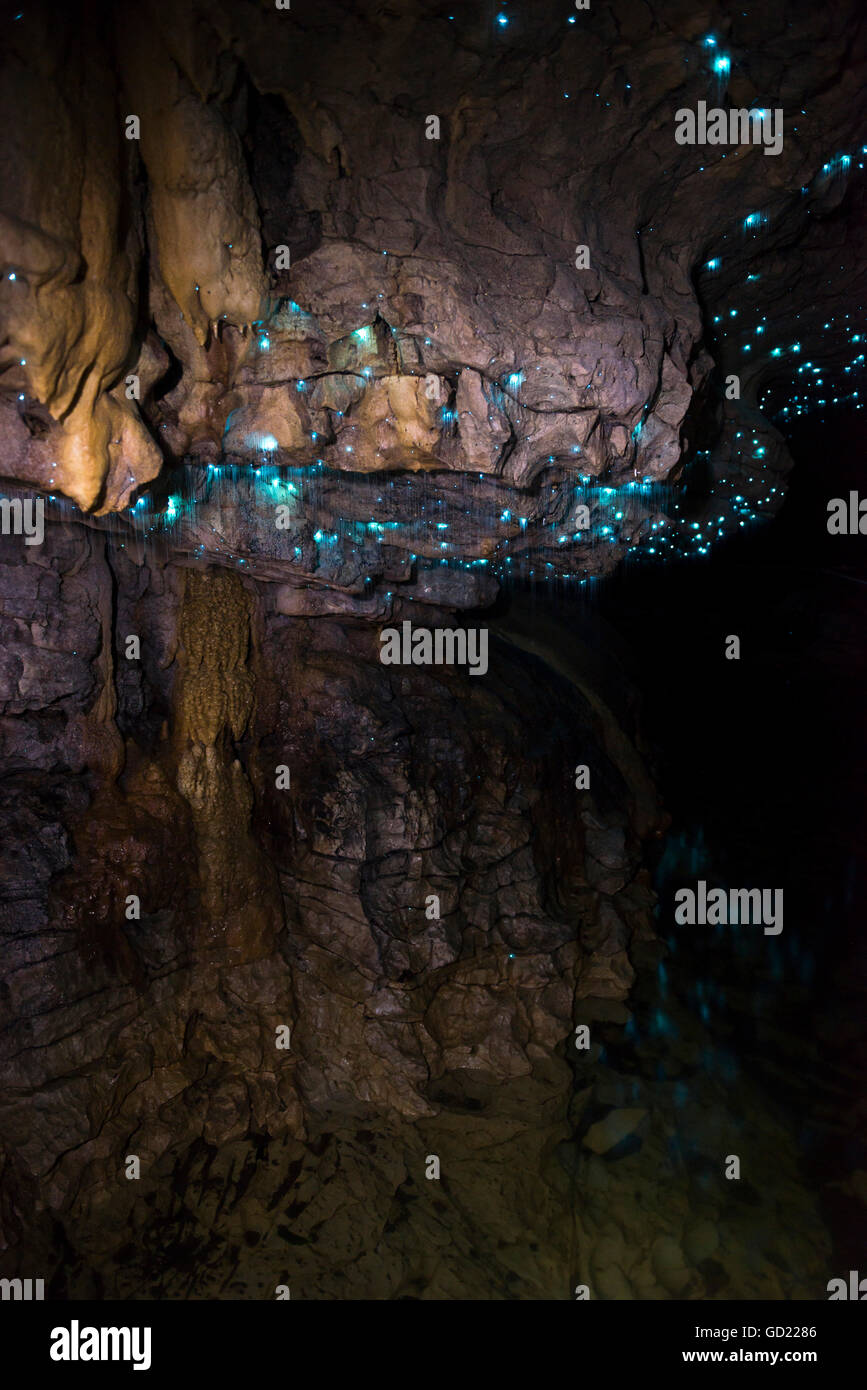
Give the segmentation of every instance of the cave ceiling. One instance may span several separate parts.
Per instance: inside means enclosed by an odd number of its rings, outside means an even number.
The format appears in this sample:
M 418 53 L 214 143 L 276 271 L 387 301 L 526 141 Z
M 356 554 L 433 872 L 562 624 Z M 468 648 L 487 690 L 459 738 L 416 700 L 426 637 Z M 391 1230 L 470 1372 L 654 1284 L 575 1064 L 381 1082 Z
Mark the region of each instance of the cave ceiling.
M 42 494 L 50 510 L 125 531 L 132 552 L 157 546 L 185 563 L 233 567 L 279 586 L 286 611 L 388 613 L 394 594 L 470 607 L 487 602 L 510 574 L 585 584 L 627 560 L 698 552 L 779 508 L 791 463 L 782 434 L 797 414 L 859 397 L 866 326 L 857 230 L 864 197 L 864 27 L 852 9 L 798 4 L 719 12 L 684 3 L 594 5 L 592 15 L 557 4 L 503 5 L 496 16 L 462 3 L 294 6 L 218 3 L 39 7 L 5 21 L 1 236 L 3 333 L 0 420 L 5 480 Z M 675 113 L 701 106 L 780 114 L 782 137 L 745 144 L 678 144 Z

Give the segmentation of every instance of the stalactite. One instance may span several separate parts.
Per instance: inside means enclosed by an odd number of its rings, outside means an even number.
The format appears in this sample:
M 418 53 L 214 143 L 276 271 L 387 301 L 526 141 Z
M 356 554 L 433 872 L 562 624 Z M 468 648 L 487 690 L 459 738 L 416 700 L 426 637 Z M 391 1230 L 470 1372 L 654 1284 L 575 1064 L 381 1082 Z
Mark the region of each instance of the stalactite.
M 282 924 L 282 911 L 272 868 L 258 848 L 251 833 L 252 787 L 232 746 L 243 738 L 253 707 L 253 680 L 247 665 L 250 645 L 250 597 L 237 576 L 221 572 L 207 573 L 191 570 L 187 573 L 180 622 L 179 672 L 176 689 L 173 739 L 177 760 L 177 787 L 191 808 L 198 850 L 198 875 L 202 890 L 203 921 L 193 936 L 248 960 L 264 952 Z

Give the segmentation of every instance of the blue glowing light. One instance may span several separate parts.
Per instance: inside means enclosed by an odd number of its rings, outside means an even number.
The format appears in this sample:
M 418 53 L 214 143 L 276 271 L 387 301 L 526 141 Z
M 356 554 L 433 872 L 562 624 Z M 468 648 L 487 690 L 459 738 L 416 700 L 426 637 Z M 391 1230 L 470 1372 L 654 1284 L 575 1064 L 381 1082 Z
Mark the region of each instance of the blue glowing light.
M 719 55 L 714 62 L 714 71 L 721 75 L 730 73 L 731 62 L 730 57 L 726 55 Z

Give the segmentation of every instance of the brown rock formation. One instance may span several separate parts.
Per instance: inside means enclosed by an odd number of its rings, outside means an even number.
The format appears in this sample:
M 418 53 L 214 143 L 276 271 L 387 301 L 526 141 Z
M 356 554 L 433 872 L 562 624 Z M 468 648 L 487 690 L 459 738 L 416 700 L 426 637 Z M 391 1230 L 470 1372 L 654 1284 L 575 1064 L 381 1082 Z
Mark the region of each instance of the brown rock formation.
M 10 25 L 0 97 L 0 464 L 8 500 L 45 502 L 43 541 L 0 535 L 0 924 L 5 972 L 0 989 L 0 1275 L 43 1270 L 55 1297 L 271 1298 L 278 1283 L 307 1298 L 569 1298 L 580 1281 L 598 1298 L 804 1298 L 823 1292 L 829 1242 L 785 1125 L 746 1083 L 736 1094 L 704 1066 L 702 1028 L 675 1004 L 634 1056 L 635 1002 L 663 960 L 645 844 L 665 826 L 626 684 L 583 635 L 545 621 L 530 603 L 493 607 L 508 576 L 589 586 L 633 556 L 689 553 L 781 504 L 791 459 L 760 403 L 782 385 L 780 357 L 860 294 L 864 269 L 838 215 L 851 174 L 826 162 L 858 139 L 866 30 L 853 5 L 723 16 L 733 67 L 727 101 L 783 103 L 789 124 L 778 159 L 755 147 L 722 153 L 674 143 L 674 110 L 723 90 L 707 64 L 704 15 L 685 2 L 593 4 L 591 22 L 532 0 L 510 31 L 492 36 L 485 6 L 458 23 L 435 1 L 381 8 L 326 1 L 288 13 L 257 3 L 37 4 Z M 488 627 L 491 663 L 483 681 L 451 666 L 383 666 L 379 634 L 386 625 L 455 626 Z M 765 1190 L 748 1181 L 733 1198 L 718 1173 L 733 1136 Z M 820 306 L 791 295 L 830 256 L 841 267 Z M 829 370 L 845 385 L 851 341 L 828 348 Z M 740 399 L 723 394 L 727 373 L 740 373 Z M 760 245 L 744 220 L 762 208 Z

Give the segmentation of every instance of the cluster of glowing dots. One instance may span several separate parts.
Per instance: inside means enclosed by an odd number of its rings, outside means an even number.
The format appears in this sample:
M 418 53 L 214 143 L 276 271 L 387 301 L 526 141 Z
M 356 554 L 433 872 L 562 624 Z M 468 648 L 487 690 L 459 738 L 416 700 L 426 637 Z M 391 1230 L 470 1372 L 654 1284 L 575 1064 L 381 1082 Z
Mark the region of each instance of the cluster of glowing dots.
M 823 371 L 828 375 L 833 368 L 820 368 L 811 361 L 797 367 L 796 375 L 808 378 L 802 385 L 811 389 L 791 394 L 772 411 L 773 417 L 785 422 L 793 417 L 830 406 L 847 405 L 862 409 L 861 393 L 846 381 L 829 389 Z M 771 344 L 768 338 L 769 331 L 765 315 L 751 331 L 731 322 L 739 317 L 740 307 L 728 307 L 713 317 L 714 326 L 729 323 L 729 327 L 742 338 L 740 350 L 743 354 L 765 353 L 767 359 L 797 358 L 803 352 L 800 341 Z M 846 153 L 840 153 L 824 163 L 812 182 L 801 188 L 801 194 L 807 194 L 814 185 L 818 187 L 835 177 L 848 175 L 856 163 L 859 170 L 865 169 L 863 160 Z M 743 233 L 759 234 L 768 224 L 768 215 L 759 209 L 746 214 L 741 223 Z M 859 348 L 842 368 L 843 377 L 850 377 L 864 368 L 865 354 Z M 709 275 L 716 275 L 724 266 L 724 257 L 717 253 L 703 263 L 702 270 Z M 865 335 L 848 329 L 850 344 L 857 347 L 865 340 Z M 822 335 L 834 331 L 834 316 L 821 327 Z M 761 281 L 760 273 L 751 272 L 746 277 L 746 285 Z M 716 49 L 716 38 L 709 36 L 702 41 L 705 47 L 712 50 Z M 719 329 L 721 339 L 729 336 L 728 327 Z M 867 144 L 860 148 L 860 155 L 867 155 Z M 768 404 L 769 392 L 762 399 L 762 405 Z M 748 341 L 752 333 L 757 341 Z M 851 315 L 845 314 L 847 326 Z
M 441 499 L 417 492 L 408 483 L 399 495 L 415 514 L 405 521 L 333 517 L 331 525 L 317 523 L 322 515 L 316 488 L 328 479 L 341 479 L 340 472 L 324 471 L 324 461 L 289 469 L 274 463 L 279 441 L 271 434 L 251 434 L 244 438 L 244 448 L 260 457 L 259 465 L 251 468 L 241 461 L 207 465 L 205 496 L 170 497 L 160 506 L 143 497 L 134 504 L 132 515 L 147 531 L 175 529 L 201 500 L 216 507 L 217 515 L 199 516 L 199 526 L 211 526 L 208 552 L 244 565 L 248 561 L 233 554 L 224 538 L 219 507 L 234 504 L 245 481 L 252 485 L 253 501 L 264 501 L 263 514 L 276 503 L 290 503 L 297 538 L 323 548 L 340 546 L 338 563 L 343 563 L 352 552 L 365 563 L 357 548 L 366 542 L 382 543 L 390 531 L 403 530 L 403 549 L 409 540 L 431 562 L 431 546 L 441 552 L 440 563 L 466 569 L 491 567 L 504 577 L 532 564 L 540 551 L 547 576 L 591 582 L 585 568 L 589 549 L 617 546 L 625 555 L 672 556 L 707 555 L 712 542 L 725 536 L 726 511 L 700 524 L 676 515 L 681 510 L 667 486 L 648 476 L 615 486 L 603 485 L 585 471 L 570 483 L 567 477 L 526 502 L 529 515 L 514 515 L 513 506 L 497 506 L 488 489 L 483 502 L 465 493 L 466 475 L 452 484 L 463 526 L 458 541 L 450 540 L 452 523 Z M 757 503 L 737 494 L 728 499 L 730 515 L 742 526 L 761 517 L 757 509 L 772 500 L 776 487 Z M 496 540 L 493 561 L 485 555 L 465 556 L 470 540 L 463 518 L 479 518 L 478 532 Z M 747 446 L 751 468 L 762 469 L 767 448 L 755 433 Z M 589 528 L 584 517 L 576 530 L 568 523 L 574 501 L 586 505 L 591 518 Z M 506 374 L 505 385 L 516 393 L 524 377 L 517 369 Z M 631 434 L 634 440 L 639 436 L 650 406 L 646 404 Z M 565 548 L 556 562 L 544 558 L 544 550 Z M 549 464 L 565 463 L 565 457 L 549 455 Z M 449 424 L 455 412 L 443 410 L 443 422 Z M 582 447 L 574 443 L 568 453 L 579 456 Z M 305 564 L 320 564 L 307 550 Z M 207 547 L 200 541 L 195 550 L 204 553 Z M 295 546 L 295 556 L 302 556 L 302 546 Z M 576 570 L 584 562 L 584 573 L 562 571 Z M 478 481 L 488 487 L 484 473 Z M 516 554 L 508 553 L 515 541 Z
M 718 47 L 717 39 L 712 35 L 707 35 L 702 41 L 702 46 L 710 52 L 712 70 L 719 77 L 727 76 L 731 69 L 731 60 L 729 55 L 717 51 Z
M 855 382 L 867 363 L 863 347 L 867 339 L 867 318 L 862 326 L 863 331 L 854 331 L 849 313 L 839 317 L 834 315 L 821 326 L 822 337 L 829 339 L 837 362 L 847 355 L 849 360 L 842 365 L 842 375 L 837 368 L 819 366 L 809 357 L 803 357 L 796 368 L 792 385 L 798 387 L 772 406 L 772 415 L 783 423 L 828 407 L 845 405 L 859 410 L 863 408 L 861 393 Z M 801 345 L 797 342 L 787 349 L 779 348 L 772 351 L 772 356 L 781 357 L 791 354 L 793 358 L 801 356 Z M 764 408 L 771 403 L 772 395 L 769 389 L 761 401 Z M 836 377 L 837 385 L 828 384 L 831 377 Z
M 551 529 L 557 546 L 566 545 L 569 541 L 580 542 L 582 549 L 589 545 L 621 545 L 628 555 L 640 551 L 649 555 L 709 554 L 711 542 L 725 535 L 726 510 L 704 522 L 686 522 L 677 517 L 649 519 L 646 515 L 638 528 L 622 540 L 620 522 L 632 523 L 634 518 L 629 515 L 629 501 L 637 488 L 644 494 L 652 485 L 651 478 L 616 488 L 595 486 L 592 491 L 594 523 L 588 532 L 572 532 L 553 522 Z M 804 378 L 803 389 L 792 396 L 775 414 L 783 418 L 807 413 L 810 409 L 847 401 L 861 408 L 859 390 L 819 396 L 815 393 L 826 385 L 822 370 L 809 359 L 802 359 L 795 373 Z M 752 499 L 732 490 L 737 484 L 724 479 L 716 490 L 723 492 L 728 488 L 733 494 L 724 501 L 740 528 L 760 518 L 759 508 L 770 506 L 778 489 L 771 486 L 766 496 Z M 745 334 L 755 336 L 756 342 L 743 342 L 741 349 L 744 353 L 763 348 L 772 360 L 790 356 L 793 361 L 803 352 L 800 341 L 773 345 L 760 341 L 769 332 L 764 318 Z M 856 350 L 843 370 L 847 376 L 865 366 L 864 333 L 853 332 L 846 313 L 845 324 L 835 327 L 834 317 L 823 325 L 823 332 L 848 333 L 847 341 Z M 312 534 L 317 545 L 334 545 L 341 539 L 358 539 L 359 522 L 347 521 L 336 532 L 318 528 Z M 155 514 L 154 526 L 175 526 L 186 506 L 180 499 L 170 495 L 161 514 Z M 267 459 L 279 449 L 278 439 L 268 434 L 247 437 L 244 444 Z M 843 154 L 825 163 L 815 179 L 820 180 L 850 171 L 853 157 Z M 742 232 L 758 234 L 769 222 L 766 213 L 756 209 L 742 219 Z M 274 477 L 260 481 L 276 495 L 298 496 L 296 485 Z M 750 439 L 748 460 L 754 468 L 763 469 L 766 449 L 755 435 Z M 525 376 L 519 369 L 506 374 L 502 388 L 517 400 Z M 396 529 L 401 523 L 371 520 L 363 525 L 380 542 L 389 529 Z M 731 307 L 714 317 L 714 324 L 728 323 L 732 330 L 743 332 L 735 322 L 740 312 L 738 307 Z M 459 561 L 443 556 L 439 563 L 470 568 L 488 566 L 487 557 Z M 373 329 L 368 325 L 353 331 L 353 336 L 364 349 L 374 345 Z M 723 257 L 717 254 L 704 263 L 704 270 L 712 274 L 722 269 Z M 717 74 L 729 71 L 730 61 L 726 55 L 717 54 L 713 65 Z M 270 337 L 261 324 L 258 345 L 262 352 L 270 351 Z M 456 413 L 445 407 L 440 414 L 443 426 L 453 426 Z M 504 525 L 513 521 L 511 508 L 500 509 L 497 519 Z M 631 432 L 634 441 L 640 437 L 648 407 Z M 137 517 L 142 509 L 151 507 L 147 498 L 140 498 L 132 510 Z M 518 516 L 519 535 L 527 534 L 528 517 Z M 289 310 L 299 316 L 310 317 L 300 306 L 290 301 Z M 449 522 L 436 522 L 436 530 L 441 534 L 449 530 Z M 219 479 L 221 471 L 219 465 L 209 465 L 209 474 Z M 745 278 L 748 285 L 762 279 L 758 273 L 751 273 Z M 442 551 L 453 548 L 446 537 L 437 543 Z M 296 384 L 297 392 L 307 391 L 307 382 L 301 378 Z M 716 40 L 709 36 L 704 42 L 707 49 L 716 49 Z M 502 24 L 509 23 L 504 11 L 498 18 Z M 581 479 L 585 487 L 593 481 L 588 475 Z M 319 459 L 315 471 L 322 471 L 325 463 Z M 513 557 L 506 555 L 504 565 L 512 565 Z M 585 575 L 579 582 L 589 582 L 594 576 Z M 371 367 L 361 369 L 364 375 L 370 377 Z M 260 479 L 262 467 L 255 469 L 255 478 Z M 546 562 L 545 569 L 554 570 L 553 562 Z M 680 503 L 674 503 L 673 512 L 681 511 Z M 571 452 L 580 454 L 580 446 L 574 445 Z M 728 337 L 728 328 L 722 328 L 721 336 Z M 195 505 L 196 498 L 190 498 L 189 506 Z M 574 578 L 579 576 L 568 574 L 560 577 Z M 14 282 L 14 271 L 7 277 Z M 539 530 L 534 520 L 534 534 Z

